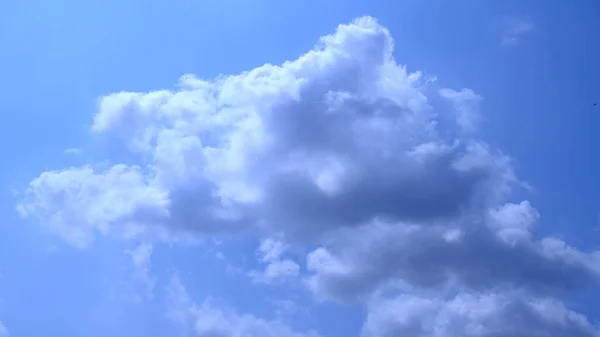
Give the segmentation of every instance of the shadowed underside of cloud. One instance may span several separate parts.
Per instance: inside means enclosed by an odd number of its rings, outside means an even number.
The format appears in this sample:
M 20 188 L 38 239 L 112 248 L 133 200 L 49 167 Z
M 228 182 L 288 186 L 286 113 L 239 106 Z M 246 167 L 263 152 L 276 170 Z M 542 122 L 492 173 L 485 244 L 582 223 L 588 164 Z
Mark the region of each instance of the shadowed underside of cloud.
M 77 246 L 89 247 L 96 233 L 130 239 L 182 241 L 217 233 L 225 234 L 245 230 L 264 236 L 278 235 L 290 245 L 319 244 L 320 248 L 308 253 L 306 283 L 318 296 L 343 301 L 368 300 L 369 312 L 364 332 L 368 336 L 395 336 L 403 333 L 413 336 L 545 336 L 556 330 L 559 336 L 596 336 L 597 332 L 584 317 L 566 310 L 558 299 L 568 291 L 598 283 L 600 253 L 584 253 L 555 238 L 536 238 L 534 231 L 540 214 L 526 201 L 510 204 L 511 191 L 520 185 L 509 158 L 469 135 L 478 127 L 480 96 L 470 90 L 441 89 L 438 93 L 452 104 L 457 130 L 439 130 L 438 115 L 426 94 L 429 83 L 419 72 L 410 73 L 392 57 L 394 42 L 387 30 L 370 17 L 362 17 L 322 38 L 313 50 L 280 66 L 266 65 L 241 74 L 204 80 L 188 75 L 182 77 L 176 90 L 162 90 L 145 93 L 121 92 L 102 97 L 91 131 L 119 141 L 139 163 L 136 167 L 118 164 L 103 170 L 93 165 L 43 173 L 33 181 L 18 209 L 23 216 L 37 217 L 50 229 Z M 253 317 L 222 312 L 207 305 L 198 308 L 189 305 L 178 317 L 193 322 L 190 326 L 200 336 L 247 336 L 260 330 L 262 336 L 303 336 Z M 281 251 L 271 246 L 264 249 L 265 272 L 253 274 L 261 282 L 276 275 L 295 276 L 300 272 L 296 262 L 280 258 Z M 389 290 L 405 293 L 401 296 L 376 298 Z M 253 332 L 235 332 L 241 326 Z
M 363 330 L 363 337 L 421 336 L 434 337 L 461 336 L 468 337 L 480 336 L 493 337 L 587 337 L 598 336 L 598 330 L 587 321 L 585 317 L 565 308 L 561 302 L 555 300 L 530 298 L 521 294 L 500 294 L 477 295 L 460 294 L 447 301 L 409 296 L 404 296 L 372 303 Z
M 448 285 L 457 284 L 479 291 L 517 287 L 539 294 L 563 294 L 567 291 L 595 284 L 600 278 L 600 257 L 598 253 L 586 254 L 569 247 L 556 238 L 546 238 L 539 241 L 531 241 L 529 229 L 537 219 L 537 213 L 527 201 L 519 204 L 508 204 L 497 210 L 492 210 L 487 217 L 480 219 L 463 219 L 437 226 L 413 224 L 387 224 L 375 223 L 337 235 L 330 248 L 319 248 L 308 255 L 308 268 L 315 273 L 307 281 L 313 290 L 343 301 L 361 299 L 382 286 L 401 280 L 411 287 L 444 290 Z

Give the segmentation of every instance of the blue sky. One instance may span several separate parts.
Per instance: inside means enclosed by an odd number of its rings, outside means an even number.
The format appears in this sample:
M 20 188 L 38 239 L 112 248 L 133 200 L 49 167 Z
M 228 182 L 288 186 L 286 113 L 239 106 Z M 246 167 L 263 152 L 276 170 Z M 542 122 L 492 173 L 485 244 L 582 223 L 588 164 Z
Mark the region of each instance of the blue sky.
M 5 146 L 0 174 L 0 337 L 11 336 L 316 336 L 523 336 L 533 330 L 558 336 L 599 336 L 600 307 L 593 301 L 600 278 L 598 235 L 600 160 L 595 156 L 600 122 L 600 73 L 598 40 L 600 7 L 596 1 L 525 1 L 479 2 L 463 0 L 345 1 L 222 1 L 162 0 L 53 1 L 25 0 L 0 3 L 0 140 Z

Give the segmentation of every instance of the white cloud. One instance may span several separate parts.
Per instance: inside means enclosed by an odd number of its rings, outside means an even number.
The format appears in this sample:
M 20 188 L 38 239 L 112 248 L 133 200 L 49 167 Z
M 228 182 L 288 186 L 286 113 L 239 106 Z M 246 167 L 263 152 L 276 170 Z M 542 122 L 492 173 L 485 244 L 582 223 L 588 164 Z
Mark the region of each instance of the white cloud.
M 282 255 L 288 246 L 309 244 L 312 250 L 307 257 L 307 283 L 318 296 L 344 301 L 369 301 L 371 313 L 364 331 L 383 331 L 388 323 L 405 332 L 405 324 L 378 318 L 378 305 L 401 318 L 401 302 L 408 298 L 422 307 L 422 317 L 406 317 L 408 326 L 427 317 L 454 320 L 440 327 L 476 336 L 479 323 L 491 329 L 518 319 L 499 310 L 463 324 L 470 314 L 455 314 L 453 309 L 465 301 L 476 308 L 490 298 L 521 308 L 536 319 L 527 320 L 528 328 L 545 331 L 546 306 L 554 308 L 566 292 L 599 283 L 600 252 L 583 252 L 556 238 L 535 236 L 540 214 L 526 201 L 515 202 L 510 198 L 520 182 L 513 171 L 510 158 L 478 139 L 439 132 L 438 117 L 426 96 L 429 80 L 397 63 L 392 54 L 394 42 L 387 29 L 368 16 L 338 27 L 335 33 L 324 37 L 312 51 L 279 66 L 267 65 L 239 74 L 204 81 L 191 75 L 183 76 L 176 90 L 159 90 L 147 93 L 121 92 L 102 97 L 91 131 L 120 141 L 138 163 L 137 167 L 118 164 L 105 170 L 89 166 L 44 173 L 32 181 L 19 208 L 22 215 L 38 217 L 48 228 L 76 246 L 88 247 L 96 234 L 132 239 L 179 241 L 208 234 L 247 230 L 262 237 L 279 236 L 264 241 L 259 250 L 266 269 L 256 274 L 267 279 L 299 275 L 299 265 Z M 174 286 L 182 304 L 171 314 L 201 336 L 294 335 L 286 326 L 205 304 L 195 308 L 181 287 Z M 467 132 L 475 129 L 481 97 L 469 89 L 440 91 L 455 106 L 454 121 Z M 458 293 L 462 294 L 448 303 L 435 298 Z M 399 300 L 384 295 L 400 291 L 408 295 Z M 414 336 L 437 336 L 435 332 L 416 330 Z M 519 301 L 503 294 L 524 293 Z
M 286 238 L 306 239 L 343 226 L 357 226 L 376 214 L 398 219 L 425 219 L 455 216 L 488 181 L 495 167 L 488 164 L 493 154 L 473 152 L 478 148 L 464 145 L 449 146 L 437 135 L 433 113 L 422 90 L 425 84 L 419 73 L 409 73 L 392 58 L 393 42 L 387 30 L 366 16 L 349 25 L 341 25 L 335 34 L 322 38 L 318 47 L 294 61 L 278 66 L 267 65 L 239 75 L 204 81 L 188 76 L 182 77 L 179 91 L 159 91 L 147 93 L 119 93 L 103 97 L 92 131 L 121 138 L 134 155 L 140 154 L 140 166 L 117 165 L 105 171 L 85 167 L 45 173 L 31 183 L 28 197 L 21 206 L 24 214 L 40 216 L 45 223 L 68 240 L 81 246 L 89 244 L 94 233 L 124 233 L 130 236 L 164 231 L 207 232 L 230 231 L 250 226 L 283 232 Z
M 462 293 L 455 296 L 449 300 L 404 296 L 371 303 L 363 332 L 364 337 L 410 336 L 431 337 L 461 336 L 468 337 L 514 337 L 537 336 L 576 337 L 596 337 L 600 335 L 600 331 L 583 316 L 567 309 L 560 301 L 533 298 L 519 294 L 496 294 L 474 295 Z
M 281 256 L 288 247 L 284 242 L 282 242 L 280 238 L 274 237 L 270 237 L 272 238 L 267 238 L 262 240 L 258 249 L 258 253 L 262 262 L 269 262 L 279 260 Z
M 259 318 L 249 314 L 239 314 L 233 309 L 217 307 L 212 304 L 210 299 L 205 301 L 202 305 L 198 306 L 193 303 L 185 289 L 178 278 L 174 276 L 169 287 L 169 314 L 172 320 L 176 322 L 186 332 L 191 335 L 201 337 L 252 337 L 256 336 L 267 337 L 316 337 L 320 336 L 314 331 L 302 332 L 297 332 L 282 322 L 277 320 L 270 321 Z
M 45 172 L 31 182 L 28 190 L 30 201 L 20 204 L 18 208 L 21 214 L 37 216 L 52 231 L 60 235 L 69 243 L 81 248 L 87 247 L 91 244 L 96 233 L 108 234 L 117 230 L 125 236 L 134 234 L 144 218 L 152 219 L 166 215 L 164 208 L 168 203 L 167 193 L 147 184 L 147 179 L 139 167 L 131 167 L 124 165 L 116 165 L 105 171 L 98 173 L 90 166 Z M 120 227 L 112 226 L 116 221 L 120 223 Z
M 479 110 L 479 106 L 483 98 L 470 89 L 463 88 L 462 90 L 458 91 L 446 88 L 439 91 L 440 95 L 451 102 L 455 111 L 457 124 L 466 132 L 471 132 L 477 130 L 482 119 Z
M 288 258 L 282 258 L 281 256 L 288 247 L 285 243 L 282 242 L 280 237 L 275 236 L 275 237 L 263 239 L 257 251 L 260 257 L 261 262 L 265 263 L 267 267 L 262 271 L 251 271 L 249 274 L 253 281 L 259 283 L 271 283 L 279 281 L 287 281 L 295 279 L 300 274 L 300 266 L 294 261 Z
M 589 254 L 578 251 L 555 238 L 544 238 L 538 241 L 531 240 L 530 229 L 537 219 L 537 211 L 526 202 L 519 204 L 506 204 L 481 218 L 472 216 L 455 221 L 436 224 L 388 223 L 377 222 L 337 235 L 330 248 L 318 248 L 308 255 L 307 266 L 314 274 L 307 279 L 309 285 L 316 293 L 343 301 L 363 300 L 380 288 L 392 285 L 397 286 L 396 282 L 401 281 L 404 290 L 434 290 L 442 292 L 457 286 L 482 291 L 492 289 L 517 288 L 540 294 L 562 294 L 566 291 L 600 283 L 600 254 L 596 252 Z
M 505 20 L 503 24 L 503 32 L 502 41 L 503 45 L 508 46 L 513 46 L 517 44 L 522 36 L 526 34 L 531 32 L 535 27 L 534 23 L 528 19 L 522 18 L 516 18 L 512 17 Z

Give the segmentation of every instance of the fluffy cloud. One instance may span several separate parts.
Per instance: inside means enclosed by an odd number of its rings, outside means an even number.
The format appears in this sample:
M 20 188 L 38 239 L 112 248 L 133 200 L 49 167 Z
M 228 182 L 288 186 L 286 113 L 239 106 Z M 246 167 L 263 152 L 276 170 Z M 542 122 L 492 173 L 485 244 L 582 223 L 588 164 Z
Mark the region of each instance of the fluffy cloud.
M 409 296 L 402 296 L 389 300 L 378 301 L 372 304 L 363 331 L 363 337 L 413 336 L 432 337 L 463 336 L 468 337 L 514 337 L 537 336 L 574 337 L 599 337 L 599 330 L 588 322 L 585 317 L 565 308 L 561 301 L 531 298 L 520 294 L 498 294 L 478 295 L 460 294 L 447 301 Z
M 280 238 L 275 237 L 264 239 L 261 243 L 257 251 L 261 262 L 266 264 L 264 271 L 252 271 L 248 274 L 255 282 L 262 283 L 270 283 L 278 281 L 284 281 L 294 279 L 299 275 L 300 267 L 296 262 L 288 258 L 282 258 L 282 255 L 287 248 L 285 244 L 279 240 Z
M 479 106 L 483 98 L 470 89 L 464 89 L 457 91 L 446 88 L 440 90 L 439 94 L 444 98 L 451 102 L 455 111 L 457 124 L 466 132 L 471 132 L 476 130 L 481 122 L 481 116 L 479 113 Z
M 200 337 L 249 337 L 253 336 L 276 337 L 319 337 L 317 333 L 312 331 L 306 332 L 297 332 L 278 320 L 270 321 L 261 319 L 249 314 L 239 314 L 231 309 L 215 307 L 210 300 L 205 301 L 202 305 L 198 306 L 193 303 L 178 277 L 174 277 L 169 287 L 169 312 L 170 318 L 174 321 L 188 334 Z
M 107 169 L 85 167 L 45 173 L 31 183 L 28 195 L 20 208 L 24 215 L 35 215 L 68 240 L 79 245 L 89 244 L 94 233 L 118 233 L 129 237 L 152 234 L 225 232 L 250 227 L 270 231 L 279 230 L 289 239 L 308 239 L 340 227 L 357 226 L 376 216 L 397 220 L 427 221 L 456 217 L 463 208 L 477 207 L 489 201 L 489 187 L 510 183 L 510 167 L 498 164 L 504 160 L 479 144 L 449 142 L 438 135 L 434 114 L 423 91 L 426 84 L 419 73 L 409 73 L 392 58 L 393 41 L 387 30 L 369 17 L 339 27 L 334 35 L 323 37 L 316 48 L 294 61 L 278 66 L 266 65 L 243 74 L 205 81 L 189 76 L 182 77 L 179 90 L 144 93 L 122 92 L 103 97 L 91 130 L 121 140 L 142 165 L 136 166 L 116 165 Z
M 149 185 L 140 168 L 120 164 L 111 167 L 99 175 L 90 166 L 45 172 L 29 184 L 28 192 L 30 200 L 17 206 L 22 215 L 39 217 L 50 230 L 62 236 L 67 242 L 82 248 L 90 245 L 96 233 L 108 234 L 117 231 L 125 237 L 133 236 L 140 219 L 152 219 L 166 215 L 160 212 L 168 202 L 166 192 Z M 114 226 L 114 222 L 119 222 L 120 226 Z
M 471 218 L 435 225 L 373 223 L 337 236 L 330 248 L 318 248 L 308 255 L 308 268 L 315 273 L 307 281 L 314 291 L 344 301 L 362 299 L 381 287 L 401 279 L 409 289 L 422 288 L 444 290 L 449 286 L 458 285 L 478 290 L 501 289 L 516 287 L 542 294 L 562 294 L 566 291 L 600 282 L 600 253 L 585 254 L 566 245 L 563 241 L 551 237 L 532 242 L 530 229 L 537 221 L 537 213 L 527 201 L 519 204 L 507 204 L 498 209 L 493 209 L 483 218 Z
M 0 324 L 0 337 L 9 337 L 9 335 L 8 331 L 4 325 L 3 325 L 1 321 Z
M 387 30 L 370 17 L 362 17 L 322 38 L 313 50 L 280 66 L 266 65 L 241 74 L 205 80 L 188 75 L 182 77 L 176 89 L 143 93 L 121 92 L 102 97 L 91 131 L 120 142 L 138 165 L 88 166 L 43 173 L 31 183 L 19 209 L 22 215 L 38 217 L 48 228 L 79 247 L 88 247 L 96 234 L 148 240 L 187 240 L 209 234 L 247 230 L 266 238 L 278 233 L 277 240 L 265 240 L 259 250 L 266 269 L 253 275 L 261 281 L 296 275 L 301 271 L 294 261 L 281 257 L 286 245 L 318 245 L 307 256 L 306 284 L 319 296 L 343 301 L 362 300 L 370 304 L 364 333 L 370 337 L 405 333 L 417 336 L 463 335 L 468 336 L 522 336 L 524 331 L 563 331 L 574 336 L 597 333 L 585 319 L 563 307 L 558 298 L 571 290 L 596 284 L 600 279 L 600 252 L 585 253 L 556 238 L 539 238 L 534 231 L 540 215 L 527 201 L 513 202 L 511 192 L 520 185 L 507 156 L 465 133 L 439 130 L 437 113 L 425 94 L 430 84 L 419 72 L 410 73 L 392 57 L 394 42 Z M 208 302 L 198 308 L 186 302 L 187 294 L 172 315 L 201 336 L 296 335 L 283 325 L 212 307 Z M 456 123 L 462 131 L 474 131 L 478 125 L 480 96 L 469 89 L 438 91 L 453 104 Z

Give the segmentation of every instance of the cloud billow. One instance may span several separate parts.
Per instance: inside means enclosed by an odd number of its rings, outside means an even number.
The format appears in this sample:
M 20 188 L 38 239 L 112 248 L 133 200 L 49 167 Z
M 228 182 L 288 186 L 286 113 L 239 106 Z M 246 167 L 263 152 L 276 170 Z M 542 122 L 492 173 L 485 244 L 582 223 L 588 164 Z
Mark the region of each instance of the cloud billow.
M 335 33 L 322 38 L 312 51 L 279 66 L 267 64 L 244 73 L 207 80 L 185 74 L 176 90 L 160 90 L 146 93 L 120 92 L 103 97 L 93 121 L 92 132 L 118 140 L 139 163 L 134 167 L 121 164 L 105 169 L 89 166 L 43 173 L 31 183 L 19 209 L 24 216 L 38 216 L 50 229 L 77 246 L 88 247 L 96 234 L 150 240 L 186 240 L 216 233 L 226 234 L 245 230 L 265 236 L 278 235 L 291 245 L 319 244 L 307 257 L 306 285 L 319 296 L 340 301 L 366 301 L 369 311 L 363 333 L 367 336 L 393 336 L 403 333 L 415 336 L 523 336 L 526 329 L 540 330 L 539 337 L 559 326 L 564 336 L 597 336 L 597 330 L 582 316 L 565 309 L 558 298 L 569 291 L 598 283 L 600 253 L 584 253 L 556 238 L 536 238 L 534 232 L 540 214 L 527 202 L 510 203 L 511 191 L 520 185 L 508 157 L 472 136 L 478 120 L 480 96 L 469 89 L 438 91 L 441 97 L 450 101 L 459 131 L 450 139 L 437 123 L 438 114 L 427 97 L 429 81 L 418 72 L 410 73 L 393 58 L 394 42 L 387 29 L 368 16 L 338 27 Z M 515 317 L 506 307 L 521 309 L 524 316 Z M 427 319 L 446 322 L 425 329 Z M 568 318 L 560 324 L 552 319 L 557 312 Z M 381 295 L 391 288 L 402 295 Z M 299 270 L 294 267 L 285 275 L 296 275 Z M 414 317 L 402 317 L 412 310 Z
M 425 83 L 419 73 L 409 73 L 392 58 L 393 42 L 387 30 L 369 18 L 361 18 L 351 25 L 340 26 L 336 34 L 323 38 L 315 49 L 296 60 L 279 66 L 267 65 L 236 76 L 224 77 L 208 82 L 187 75 L 181 78 L 181 91 L 158 91 L 147 93 L 117 93 L 102 98 L 92 131 L 119 139 L 142 161 L 140 166 L 117 165 L 102 171 L 88 167 L 45 173 L 31 183 L 29 198 L 20 208 L 27 214 L 44 214 L 46 219 L 59 215 L 84 224 L 59 230 L 65 236 L 69 230 L 80 232 L 79 236 L 89 240 L 95 230 L 102 232 L 124 226 L 131 227 L 127 232 L 144 232 L 144 224 L 161 225 L 168 230 L 184 229 L 197 232 L 229 231 L 262 223 L 281 231 L 303 236 L 341 227 L 359 225 L 378 215 L 397 220 L 425 220 L 456 216 L 494 176 L 496 158 L 481 147 L 449 143 L 436 134 L 434 114 L 421 88 Z M 117 198 L 124 198 L 121 208 L 113 207 Z M 57 227 L 68 226 L 61 220 Z

